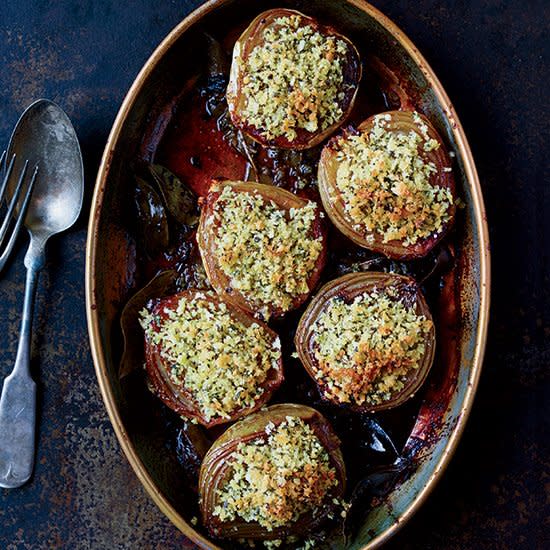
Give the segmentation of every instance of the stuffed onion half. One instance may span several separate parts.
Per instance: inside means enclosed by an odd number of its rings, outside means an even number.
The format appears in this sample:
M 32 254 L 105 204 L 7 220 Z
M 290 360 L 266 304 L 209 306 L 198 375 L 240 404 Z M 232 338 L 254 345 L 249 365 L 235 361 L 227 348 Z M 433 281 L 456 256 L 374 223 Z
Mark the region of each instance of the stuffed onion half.
M 369 117 L 356 130 L 348 129 L 328 142 L 322 151 L 318 172 L 319 187 L 323 204 L 331 220 L 341 232 L 357 244 L 395 259 L 411 259 L 425 256 L 451 227 L 456 209 L 455 188 L 449 157 L 441 138 L 429 120 L 415 112 L 393 111 Z
M 212 536 L 219 538 L 272 540 L 312 533 L 340 506 L 346 483 L 345 469 L 339 441 L 327 420 L 317 411 L 307 406 L 294 404 L 275 405 L 249 416 L 232 426 L 215 441 L 205 457 L 201 468 L 199 482 L 200 504 L 203 521 Z
M 149 310 L 142 311 L 140 321 L 145 333 L 146 368 L 150 389 L 169 407 L 183 417 L 209 427 L 235 420 L 257 410 L 268 401 L 272 393 L 283 382 L 283 375 L 280 340 L 275 332 L 243 311 L 223 302 L 215 293 L 196 290 L 187 290 L 176 295 L 156 301 Z
M 300 320 L 295 337 L 297 353 L 306 370 L 316 383 L 323 399 L 338 405 L 343 405 L 362 412 L 373 412 L 398 406 L 413 396 L 423 383 L 433 362 L 435 347 L 435 329 L 428 306 L 416 281 L 410 277 L 391 273 L 366 272 L 348 274 L 326 284 L 313 299 Z
M 235 43 L 227 94 L 230 115 L 234 124 L 251 137 L 263 145 L 295 149 L 306 149 L 318 144 L 335 131 L 351 112 L 361 77 L 361 64 L 357 50 L 349 40 L 332 29 L 297 11 L 286 9 L 273 9 L 262 13 L 254 20 Z
M 203 204 L 197 236 L 199 247 L 205 268 L 212 287 L 227 301 L 266 320 L 272 317 L 280 317 L 303 303 L 317 283 L 325 263 L 326 249 L 326 230 L 321 210 L 315 202 L 304 199 L 277 187 L 262 184 L 226 181 L 213 184 Z

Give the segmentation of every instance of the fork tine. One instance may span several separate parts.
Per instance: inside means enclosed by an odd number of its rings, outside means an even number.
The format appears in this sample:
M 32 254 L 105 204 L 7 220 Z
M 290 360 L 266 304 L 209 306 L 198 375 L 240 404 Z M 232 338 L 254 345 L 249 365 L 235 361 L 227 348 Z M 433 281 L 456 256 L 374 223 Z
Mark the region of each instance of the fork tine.
M 9 164 L 7 167 L 4 178 L 0 187 L 0 206 L 4 198 L 4 194 L 13 169 L 16 156 L 14 153 Z M 6 157 L 5 152 L 3 153 L 2 158 Z M 7 163 L 7 157 L 6 160 Z
M 16 205 L 19 200 L 22 186 L 24 181 L 27 170 L 28 165 L 28 161 L 27 159 L 21 172 L 15 189 L 12 198 L 11 198 L 5 218 L 0 228 L 0 247 L 2 244 L 5 236 L 9 226 L 14 210 Z
M 15 244 L 22 223 L 25 218 L 27 209 L 29 204 L 34 186 L 37 179 L 38 169 L 38 165 L 36 163 L 31 180 L 27 187 L 20 210 L 18 214 L 16 222 L 10 238 L 6 247 L 0 256 L 0 270 L 1 272 Z M 19 193 L 19 183 L 15 195 L 14 193 L 15 202 L 17 202 L 16 198 Z M 26 169 L 28 164 L 28 160 L 24 168 L 24 172 Z M 3 234 L 0 240 L 0 246 L 3 239 Z M 15 204 L 14 199 L 12 199 L 12 204 Z
M 4 150 L 1 155 L 0 158 L 0 176 L 2 173 L 4 161 L 6 157 L 6 150 Z

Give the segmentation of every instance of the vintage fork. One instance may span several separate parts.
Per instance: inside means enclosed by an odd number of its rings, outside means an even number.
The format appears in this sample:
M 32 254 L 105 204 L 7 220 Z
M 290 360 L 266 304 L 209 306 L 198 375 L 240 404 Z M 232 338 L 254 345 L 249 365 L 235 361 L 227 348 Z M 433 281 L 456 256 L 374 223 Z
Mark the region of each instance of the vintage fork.
M 38 164 L 34 168 L 33 173 L 30 181 L 23 193 L 24 184 L 26 177 L 29 164 L 27 160 L 24 164 L 9 202 L 5 216 L 0 226 L 0 272 L 2 271 L 12 251 L 25 216 L 35 182 L 36 182 L 38 170 Z M 8 164 L 6 151 L 4 151 L 0 157 L 0 178 L 3 172 L 4 176 L 0 185 L 0 206 L 4 200 L 9 181 L 12 175 L 16 155 L 14 154 Z M 21 196 L 23 196 L 20 208 L 15 218 L 14 213 Z

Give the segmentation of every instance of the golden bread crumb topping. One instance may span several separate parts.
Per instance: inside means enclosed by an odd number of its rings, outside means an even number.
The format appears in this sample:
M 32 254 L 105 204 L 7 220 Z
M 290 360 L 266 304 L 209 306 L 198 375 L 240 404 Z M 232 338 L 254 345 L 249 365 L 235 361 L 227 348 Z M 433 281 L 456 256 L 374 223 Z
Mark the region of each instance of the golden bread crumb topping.
M 298 15 L 279 18 L 264 30 L 261 43 L 253 48 L 245 60 L 244 74 L 241 92 L 244 98 L 244 106 L 241 115 L 245 122 L 261 130 L 268 139 L 283 136 L 292 142 L 297 136 L 296 129 L 303 129 L 309 132 L 326 129 L 342 117 L 343 112 L 340 106 L 345 97 L 342 59 L 348 54 L 349 44 L 333 36 L 323 35 L 308 24 L 306 19 Z
M 241 293 L 254 304 L 265 318 L 269 317 L 269 306 L 275 306 L 286 312 L 290 309 L 295 298 L 309 292 L 308 282 L 323 248 L 322 237 L 314 238 L 312 234 L 315 219 L 318 214 L 317 206 L 312 200 L 301 208 L 283 209 L 255 192 L 238 192 L 225 185 L 214 207 L 214 217 L 217 224 L 215 247 L 214 251 L 220 268 L 229 279 L 231 287 Z
M 361 294 L 348 303 L 342 298 L 332 298 L 314 322 L 313 329 L 313 348 L 317 366 L 316 378 L 321 382 L 325 396 L 344 403 L 376 405 L 388 400 L 403 388 L 408 375 L 420 366 L 426 350 L 426 340 L 433 326 L 432 321 L 416 313 L 415 308 L 406 306 L 399 298 L 395 288 L 391 287 L 381 290 L 375 290 Z
M 213 514 L 223 521 L 232 521 L 239 517 L 248 522 L 256 522 L 269 531 L 296 521 L 303 514 L 322 506 L 329 490 L 339 484 L 335 469 L 331 466 L 328 453 L 311 427 L 299 417 L 287 416 L 283 422 L 276 426 L 272 423 L 268 424 L 263 435 L 251 441 L 239 444 L 236 450 L 230 457 L 231 465 L 225 483 L 217 492 L 217 500 L 220 504 L 215 507 Z
M 418 131 L 399 132 L 386 130 L 386 124 L 391 121 L 391 114 L 376 115 L 372 130 L 358 134 L 348 134 L 336 140 L 338 166 L 335 185 L 343 200 L 345 212 L 350 218 L 356 230 L 378 235 L 384 243 L 395 240 L 402 241 L 405 246 L 413 245 L 420 240 L 437 234 L 450 219 L 453 196 L 448 188 L 436 185 L 431 181 L 438 170 L 433 162 L 427 161 L 425 154 L 440 147 L 439 141 L 429 137 L 427 126 L 415 112 L 413 119 Z
M 233 316 L 225 303 L 208 301 L 204 295 L 199 294 L 192 299 L 181 297 L 175 309 L 164 308 L 165 317 L 155 316 L 146 310 L 142 310 L 140 321 L 149 344 L 159 346 L 161 358 L 169 365 L 168 374 L 172 382 L 191 393 L 202 415 L 208 421 L 213 418 L 228 418 L 237 410 L 254 406 L 256 401 L 264 392 L 262 387 L 271 369 L 278 368 L 281 355 L 279 338 L 275 338 L 263 327 L 256 323 L 247 326 Z

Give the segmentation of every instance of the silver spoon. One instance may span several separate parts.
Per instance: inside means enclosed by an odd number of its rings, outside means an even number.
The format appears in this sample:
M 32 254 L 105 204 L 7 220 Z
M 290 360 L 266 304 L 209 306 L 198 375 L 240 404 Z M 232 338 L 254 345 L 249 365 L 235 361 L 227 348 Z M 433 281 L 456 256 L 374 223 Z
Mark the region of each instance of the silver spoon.
M 71 227 L 78 217 L 82 206 L 84 183 L 82 158 L 76 134 L 69 119 L 62 109 L 50 101 L 41 99 L 29 106 L 21 116 L 12 134 L 8 150 L 9 158 L 15 153 L 19 163 L 28 158 L 30 166 L 38 165 L 38 176 L 25 220 L 25 225 L 30 235 L 30 243 L 24 261 L 27 272 L 21 330 L 14 369 L 5 379 L 0 400 L 0 487 L 13 488 L 21 486 L 31 477 L 34 465 L 36 416 L 36 385 L 31 377 L 29 369 L 32 319 L 38 275 L 45 263 L 45 244 L 50 237 Z

